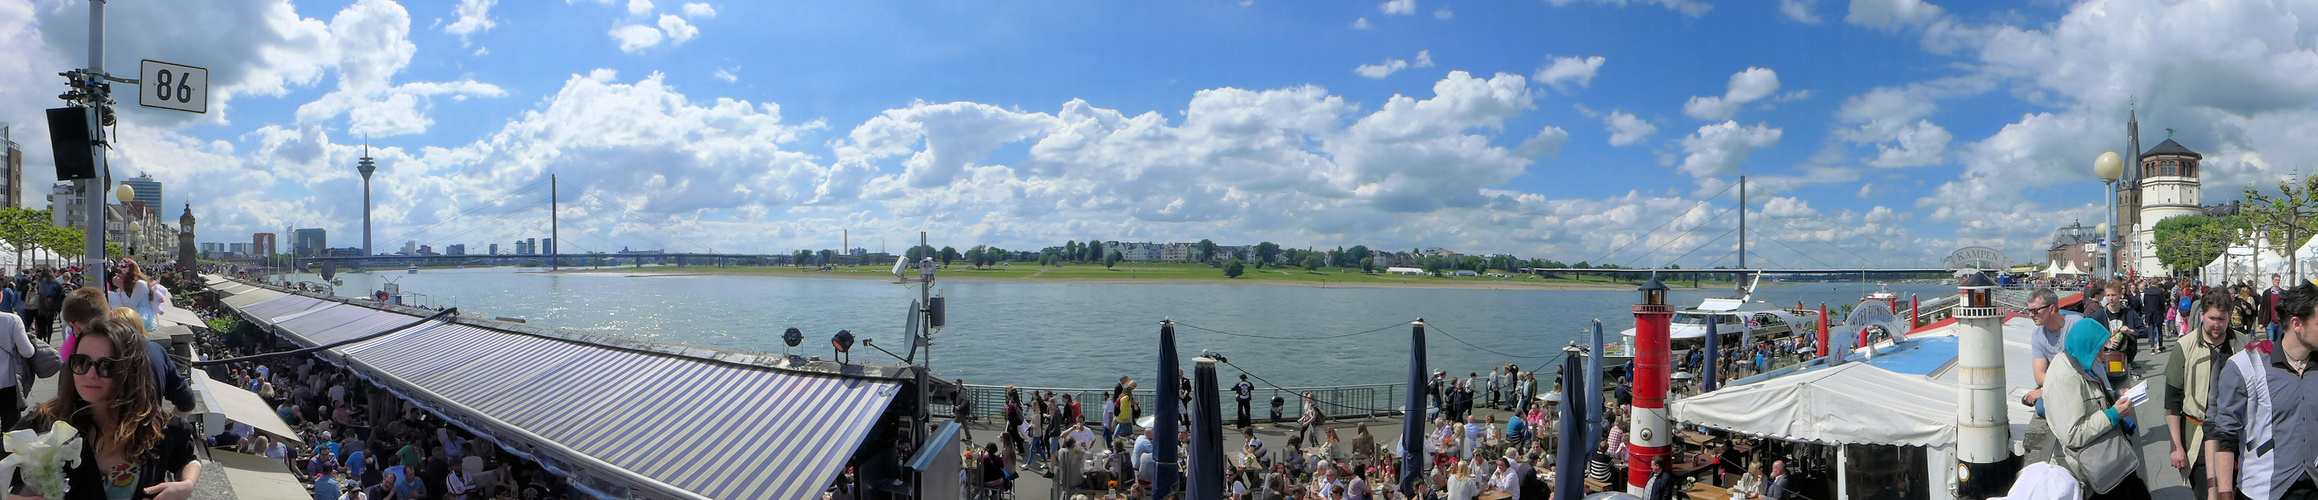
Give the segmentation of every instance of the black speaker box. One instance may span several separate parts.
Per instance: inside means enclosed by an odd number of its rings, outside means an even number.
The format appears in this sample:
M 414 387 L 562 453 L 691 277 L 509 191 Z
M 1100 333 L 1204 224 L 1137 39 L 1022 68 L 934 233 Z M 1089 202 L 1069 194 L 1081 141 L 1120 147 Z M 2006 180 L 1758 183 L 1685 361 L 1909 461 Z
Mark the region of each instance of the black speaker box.
M 94 157 L 94 142 L 92 125 L 96 120 L 96 109 L 83 107 L 47 109 L 47 115 L 56 170 L 56 177 L 58 181 L 89 179 L 98 178 Z

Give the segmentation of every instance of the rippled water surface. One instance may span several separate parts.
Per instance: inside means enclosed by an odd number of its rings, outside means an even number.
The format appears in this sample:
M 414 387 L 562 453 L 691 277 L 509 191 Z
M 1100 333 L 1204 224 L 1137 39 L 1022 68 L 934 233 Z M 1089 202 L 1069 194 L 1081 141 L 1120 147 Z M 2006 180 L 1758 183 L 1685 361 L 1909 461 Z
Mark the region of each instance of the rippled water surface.
M 1532 368 L 1573 342 L 1594 317 L 1602 319 L 1609 337 L 1630 326 L 1634 291 L 1330 288 L 1266 285 L 1038 283 L 972 281 L 939 281 L 935 292 L 948 297 L 948 325 L 935 336 L 934 371 L 945 378 L 1029 386 L 1108 387 L 1121 373 L 1147 379 L 1154 363 L 1159 320 L 1172 317 L 1181 324 L 1240 334 L 1296 338 L 1266 339 L 1179 328 L 1179 349 L 1188 357 L 1208 348 L 1225 354 L 1238 366 L 1278 384 L 1294 386 L 1399 382 L 1406 374 L 1409 319 L 1423 317 L 1429 324 L 1429 364 L 1455 372 L 1474 372 L 1513 361 Z M 919 287 L 867 280 L 713 276 L 634 277 L 611 273 L 548 273 L 501 268 L 342 275 L 341 295 L 358 295 L 388 280 L 473 316 L 523 318 L 532 324 L 594 331 L 652 340 L 776 353 L 789 351 L 778 335 L 792 325 L 808 334 L 796 353 L 829 355 L 828 338 L 841 328 L 892 346 L 904 345 L 901 330 Z M 1873 290 L 1872 284 L 1765 284 L 1755 298 L 1779 303 L 1846 305 Z M 1727 288 L 1673 290 L 1670 300 L 1686 308 L 1709 296 L 1728 296 Z M 1955 293 L 1954 286 L 1892 285 L 1893 292 L 1929 297 Z M 873 350 L 856 346 L 855 360 L 891 360 Z M 1386 327 L 1384 331 L 1327 340 L 1306 340 Z

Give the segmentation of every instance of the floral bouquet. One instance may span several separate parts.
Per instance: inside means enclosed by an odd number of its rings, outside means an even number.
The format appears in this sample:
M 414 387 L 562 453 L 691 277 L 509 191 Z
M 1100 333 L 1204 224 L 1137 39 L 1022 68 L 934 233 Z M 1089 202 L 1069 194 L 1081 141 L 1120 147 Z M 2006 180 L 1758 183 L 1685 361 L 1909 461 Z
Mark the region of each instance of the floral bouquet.
M 77 466 L 80 460 L 83 443 L 76 428 L 65 422 L 55 422 L 48 433 L 36 433 L 30 430 L 19 430 L 8 432 L 0 440 L 11 456 L 0 460 L 0 477 L 10 477 L 12 472 L 23 472 L 22 476 L 29 485 L 38 489 L 41 495 L 60 498 L 68 490 L 64 469 L 69 466 Z

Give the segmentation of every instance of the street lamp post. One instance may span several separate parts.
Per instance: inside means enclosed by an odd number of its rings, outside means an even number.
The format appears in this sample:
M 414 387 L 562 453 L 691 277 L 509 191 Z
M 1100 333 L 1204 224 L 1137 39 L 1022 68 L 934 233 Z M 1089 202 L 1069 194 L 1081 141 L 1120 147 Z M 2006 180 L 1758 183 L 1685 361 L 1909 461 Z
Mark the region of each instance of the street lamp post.
M 2124 166 L 2121 155 L 2113 151 L 2102 153 L 2096 159 L 2094 167 L 2095 174 L 2104 181 L 2108 189 L 2105 199 L 2107 208 L 2108 227 L 2104 234 L 2104 246 L 2103 253 L 2108 262 L 2106 268 L 2101 272 L 2104 279 L 2113 278 L 2117 268 L 2116 259 L 2116 192 L 2117 181 L 2122 177 Z

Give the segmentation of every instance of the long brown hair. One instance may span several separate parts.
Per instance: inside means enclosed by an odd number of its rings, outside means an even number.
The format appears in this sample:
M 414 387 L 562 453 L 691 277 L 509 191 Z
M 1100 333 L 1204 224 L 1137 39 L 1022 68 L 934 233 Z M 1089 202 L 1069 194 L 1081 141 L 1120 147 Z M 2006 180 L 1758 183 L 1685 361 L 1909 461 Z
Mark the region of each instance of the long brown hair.
M 115 432 L 95 437 L 99 453 L 118 453 L 132 463 L 142 462 L 155 447 L 171 417 L 161 409 L 155 377 L 151 376 L 153 363 L 149 358 L 137 326 L 117 317 L 103 317 L 89 322 L 87 329 L 78 333 L 75 349 L 86 342 L 107 341 L 112 348 L 114 358 L 119 360 L 112 378 L 113 386 L 107 402 L 83 402 L 75 389 L 75 375 L 70 369 L 60 370 L 55 397 L 39 405 L 29 416 L 43 423 L 72 420 L 74 416 L 86 414 L 93 418 L 93 405 L 100 404 L 110 409 L 116 417 Z M 83 433 L 95 433 L 96 429 L 84 429 Z M 62 353 L 69 358 L 73 353 Z

